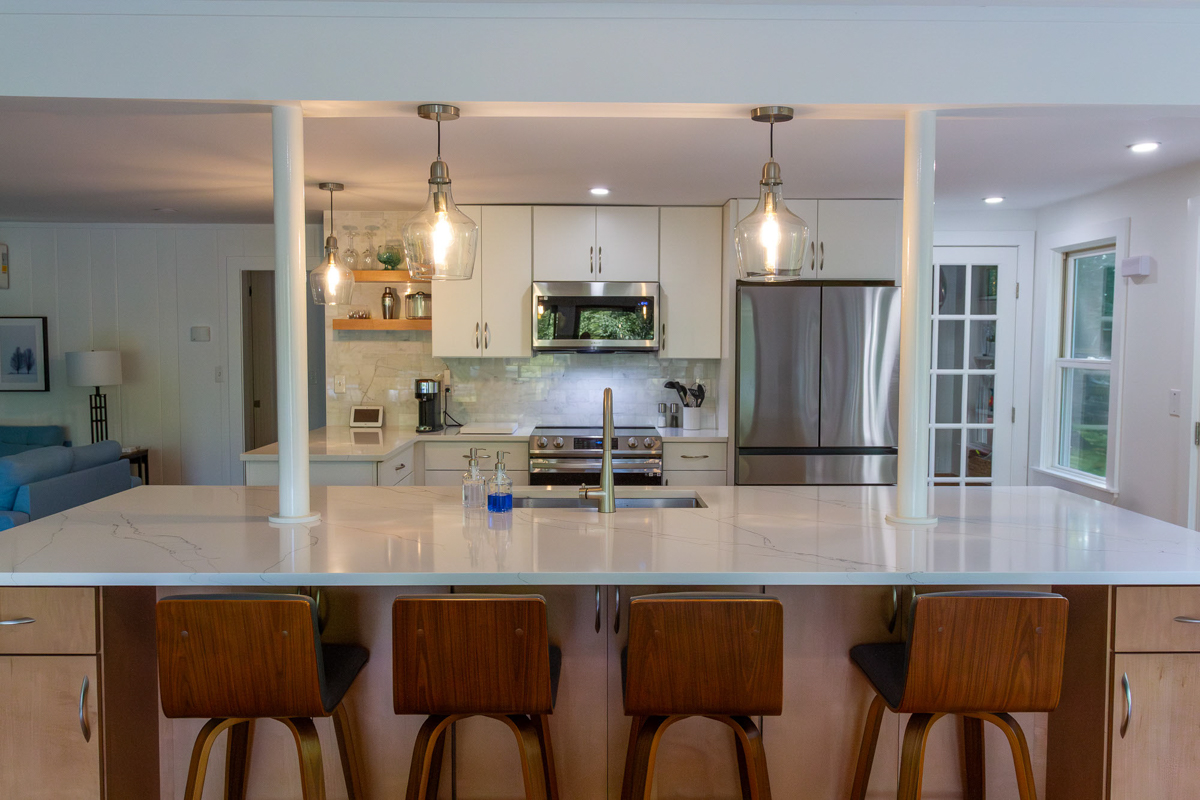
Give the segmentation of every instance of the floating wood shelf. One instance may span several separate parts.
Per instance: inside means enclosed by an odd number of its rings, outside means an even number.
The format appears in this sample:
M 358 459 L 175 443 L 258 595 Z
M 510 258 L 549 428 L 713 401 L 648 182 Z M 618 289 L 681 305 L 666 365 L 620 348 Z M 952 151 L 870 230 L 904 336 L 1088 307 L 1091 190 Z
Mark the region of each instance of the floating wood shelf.
M 352 270 L 356 282 L 371 283 L 387 283 L 391 284 L 406 283 L 429 283 L 429 279 L 414 278 L 408 270 Z
M 337 330 L 362 331 L 432 331 L 432 323 L 430 319 L 417 320 L 397 319 L 357 319 L 340 318 L 332 320 L 332 329 Z

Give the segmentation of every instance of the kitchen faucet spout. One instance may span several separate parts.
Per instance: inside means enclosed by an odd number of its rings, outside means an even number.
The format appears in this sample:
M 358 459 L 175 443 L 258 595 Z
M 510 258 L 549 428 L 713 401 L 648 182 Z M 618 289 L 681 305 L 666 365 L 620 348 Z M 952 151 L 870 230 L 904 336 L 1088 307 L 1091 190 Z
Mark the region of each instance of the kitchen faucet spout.
M 580 486 L 579 495 L 581 499 L 594 499 L 598 501 L 598 512 L 603 513 L 611 513 L 615 511 L 615 495 L 612 456 L 614 433 L 613 397 L 611 388 L 605 388 L 603 396 L 603 454 L 599 487 L 589 486 Z

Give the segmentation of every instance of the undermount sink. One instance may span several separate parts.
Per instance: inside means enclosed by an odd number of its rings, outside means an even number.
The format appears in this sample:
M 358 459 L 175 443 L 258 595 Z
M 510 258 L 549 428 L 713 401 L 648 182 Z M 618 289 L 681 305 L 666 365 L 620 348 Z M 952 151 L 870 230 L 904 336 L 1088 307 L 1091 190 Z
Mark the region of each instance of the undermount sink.
M 708 506 L 697 496 L 671 497 L 618 497 L 615 501 L 617 509 L 654 508 L 704 508 Z M 597 505 L 596 501 L 567 496 L 513 496 L 513 508 L 554 508 L 596 510 Z

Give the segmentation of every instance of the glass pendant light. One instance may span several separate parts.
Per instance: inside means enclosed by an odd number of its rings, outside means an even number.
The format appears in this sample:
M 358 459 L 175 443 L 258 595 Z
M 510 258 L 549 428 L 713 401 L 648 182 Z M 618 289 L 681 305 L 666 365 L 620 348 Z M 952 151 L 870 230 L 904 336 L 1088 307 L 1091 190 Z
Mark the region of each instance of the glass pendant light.
M 319 188 L 330 192 L 330 233 L 325 242 L 325 254 L 322 263 L 309 273 L 309 285 L 315 304 L 333 306 L 350 304 L 354 285 L 353 272 L 344 266 L 339 255 L 337 239 L 334 235 L 333 193 L 345 189 L 342 183 L 321 182 Z
M 418 116 L 436 121 L 438 125 L 438 154 L 430 169 L 429 194 L 424 207 L 402 227 L 402 233 L 406 259 L 412 276 L 432 280 L 469 280 L 472 276 L 478 237 L 478 225 L 455 206 L 451 192 L 451 183 L 447 164 L 440 159 L 440 122 L 459 119 L 458 107 L 441 104 L 425 104 L 418 107 Z
M 770 123 L 770 159 L 763 167 L 759 201 L 753 212 L 739 222 L 735 228 L 734 242 L 740 276 L 744 281 L 761 282 L 791 281 L 802 277 L 804 255 L 808 246 L 810 231 L 806 221 L 789 211 L 783 199 L 782 181 L 780 167 L 773 159 L 773 127 L 775 123 L 790 121 L 794 115 L 793 108 L 780 106 L 754 108 L 751 116 L 754 121 Z

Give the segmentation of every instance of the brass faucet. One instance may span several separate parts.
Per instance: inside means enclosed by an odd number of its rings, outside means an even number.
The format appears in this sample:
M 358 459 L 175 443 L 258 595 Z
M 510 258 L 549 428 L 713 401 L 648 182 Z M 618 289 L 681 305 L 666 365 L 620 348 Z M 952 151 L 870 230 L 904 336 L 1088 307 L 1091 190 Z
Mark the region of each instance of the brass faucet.
M 585 485 L 579 488 L 579 498 L 584 499 L 594 499 L 598 501 L 598 512 L 603 513 L 611 513 L 615 511 L 615 493 L 612 460 L 612 449 L 614 434 L 613 405 L 613 397 L 611 388 L 605 388 L 603 396 L 603 454 L 599 487 Z

